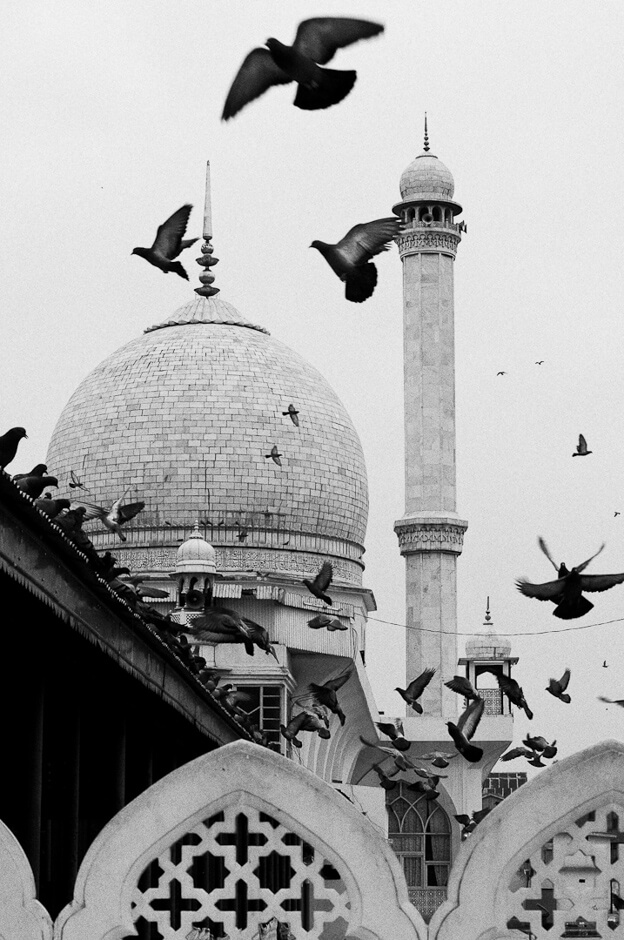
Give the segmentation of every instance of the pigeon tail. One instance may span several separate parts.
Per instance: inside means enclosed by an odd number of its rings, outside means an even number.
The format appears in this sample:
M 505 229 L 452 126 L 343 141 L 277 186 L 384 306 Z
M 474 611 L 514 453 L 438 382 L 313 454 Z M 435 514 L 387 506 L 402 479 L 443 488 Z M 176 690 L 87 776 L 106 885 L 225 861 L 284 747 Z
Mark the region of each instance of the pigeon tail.
M 414 700 L 411 704 L 411 707 L 419 714 L 423 714 L 423 709 L 422 705 L 418 702 Z
M 526 703 L 523 706 L 525 712 L 528 719 L 532 720 L 534 716 L 532 712 Z
M 293 103 L 297 107 L 304 110 L 315 110 L 324 109 L 340 102 L 348 95 L 356 81 L 357 73 L 353 70 L 347 71 L 317 68 L 314 75 L 313 84 L 307 85 L 299 84 L 297 94 Z
M 189 279 L 187 274 L 184 268 L 180 262 L 174 262 L 167 267 L 167 273 L 172 272 L 177 274 L 184 279 L 188 281 Z
M 589 612 L 595 606 L 587 598 L 582 595 L 580 597 L 569 600 L 564 600 L 553 610 L 553 615 L 561 619 L 574 619 L 583 616 Z
M 361 303 L 370 297 L 373 293 L 377 283 L 378 277 L 376 267 L 371 261 L 357 268 L 355 272 L 348 274 L 345 280 L 346 285 L 345 294 L 347 300 L 357 303 Z

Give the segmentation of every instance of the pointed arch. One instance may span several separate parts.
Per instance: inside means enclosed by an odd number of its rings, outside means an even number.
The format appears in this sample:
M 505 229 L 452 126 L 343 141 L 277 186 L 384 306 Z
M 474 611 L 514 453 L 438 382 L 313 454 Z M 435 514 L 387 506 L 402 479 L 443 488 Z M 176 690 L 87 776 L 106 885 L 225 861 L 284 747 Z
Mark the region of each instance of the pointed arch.
M 18 841 L 10 829 L 0 820 L 0 940 L 52 940 L 52 921 L 47 911 L 36 898 L 36 889 L 34 876 L 27 857 Z

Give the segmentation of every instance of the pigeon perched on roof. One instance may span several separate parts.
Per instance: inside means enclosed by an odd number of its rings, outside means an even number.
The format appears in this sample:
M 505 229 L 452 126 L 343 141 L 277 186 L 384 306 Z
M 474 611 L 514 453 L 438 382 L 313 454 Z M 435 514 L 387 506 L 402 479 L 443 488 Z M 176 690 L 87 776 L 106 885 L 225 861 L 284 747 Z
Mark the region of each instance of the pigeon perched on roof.
M 470 700 L 478 698 L 478 694 L 468 679 L 462 676 L 454 676 L 452 679 L 444 683 L 446 687 Z
M 245 58 L 231 86 L 224 105 L 222 120 L 228 121 L 248 103 L 264 94 L 270 87 L 297 81 L 298 89 L 293 104 L 300 109 L 309 110 L 324 109 L 341 101 L 351 90 L 358 76 L 355 71 L 342 71 L 319 68 L 332 59 L 337 50 L 363 39 L 369 38 L 383 31 L 384 27 L 380 24 L 368 21 L 341 17 L 318 17 L 302 21 L 299 25 L 292 46 L 286 46 L 273 37 L 265 42 L 266 48 L 254 48 Z
M 331 562 L 325 561 L 322 565 L 319 571 L 313 580 L 303 578 L 303 583 L 313 595 L 322 600 L 327 604 L 332 605 L 332 599 L 325 593 L 329 587 L 332 580 L 333 572 L 333 568 Z
M 484 700 L 478 697 L 470 703 L 459 718 L 456 724 L 450 721 L 446 722 L 448 731 L 459 753 L 469 762 L 476 763 L 483 757 L 483 749 L 470 743 L 474 735 L 483 714 L 485 706 Z
M 533 714 L 524 698 L 524 694 L 522 689 L 516 680 L 503 674 L 497 674 L 496 678 L 498 682 L 500 690 L 504 693 L 511 703 L 524 710 L 526 715 L 529 720 L 533 720 Z
M 540 584 L 534 584 L 525 579 L 519 579 L 516 583 L 518 588 L 525 596 L 544 601 L 550 601 L 556 605 L 553 615 L 563 619 L 573 619 L 583 616 L 595 606 L 582 595 L 584 591 L 595 592 L 604 591 L 624 582 L 624 573 L 600 575 L 587 575 L 581 574 L 587 566 L 604 548 L 604 543 L 596 553 L 584 562 L 569 571 L 564 564 L 557 566 L 545 549 L 545 543 L 540 539 L 540 545 L 558 571 L 559 576 L 557 580 Z
M 580 456 L 585 456 L 594 452 L 588 450 L 586 440 L 584 436 L 580 433 L 579 438 L 576 450 L 572 455 L 573 457 Z
M 549 684 L 546 688 L 548 692 L 565 703 L 571 703 L 571 696 L 565 692 L 569 683 L 571 672 L 568 667 L 564 672 L 560 680 L 558 680 L 550 677 Z
M 330 739 L 331 735 L 325 723 L 319 714 L 311 710 L 304 710 L 289 720 L 287 727 L 280 723 L 280 731 L 283 736 L 298 748 L 302 748 L 302 742 L 298 740 L 297 735 L 300 731 L 316 731 L 320 738 Z
M 19 443 L 24 438 L 28 438 L 25 429 L 21 427 L 13 427 L 0 436 L 0 468 L 5 469 L 8 464 L 12 462 L 15 457 Z
M 12 476 L 12 480 L 15 482 L 21 479 L 24 479 L 28 477 L 44 477 L 47 473 L 47 464 L 40 463 L 34 466 L 32 470 L 27 473 L 15 474 Z
M 431 680 L 436 671 L 436 667 L 428 667 L 416 678 L 409 683 L 405 690 L 395 686 L 395 689 L 407 703 L 419 714 L 423 714 L 423 709 L 418 700 Z
M 274 444 L 271 449 L 270 453 L 265 455 L 265 459 L 272 459 L 275 464 L 281 467 L 282 465 L 280 457 L 284 455 L 279 453 L 278 448 L 276 444 Z
M 345 284 L 345 295 L 347 300 L 357 303 L 363 302 L 373 294 L 378 278 L 377 269 L 371 260 L 375 255 L 387 250 L 389 245 L 402 229 L 402 223 L 396 216 L 355 225 L 337 244 L 330 244 L 315 239 L 310 246 L 316 248 L 323 256 L 334 272 Z
M 132 519 L 145 508 L 145 501 L 138 501 L 122 505 L 123 495 L 109 507 L 102 506 L 82 500 L 76 502 L 86 509 L 85 521 L 98 518 L 108 530 L 117 534 L 122 541 L 127 541 L 126 537 L 122 530 L 121 526 Z
M 299 427 L 299 417 L 298 419 L 299 412 L 292 403 L 288 405 L 287 410 L 282 412 L 282 416 L 290 416 L 292 422 L 295 426 Z
M 58 480 L 55 476 L 41 475 L 21 475 L 19 479 L 14 480 L 16 486 L 25 493 L 34 499 L 38 499 L 41 495 L 46 487 L 58 487 Z
M 188 275 L 180 262 L 175 260 L 183 250 L 193 245 L 198 238 L 183 240 L 192 208 L 192 204 L 185 204 L 168 218 L 163 224 L 158 227 L 156 237 L 151 248 L 135 247 L 131 253 L 140 256 L 165 273 L 172 272 L 189 281 Z
M 337 715 L 340 721 L 341 725 L 345 724 L 346 717 L 338 702 L 337 691 L 346 683 L 353 673 L 354 669 L 352 665 L 337 677 L 322 684 L 310 683 L 308 687 L 313 694 L 315 701 L 319 704 L 329 709 L 332 713 Z
M 71 504 L 69 499 L 61 498 L 56 499 L 50 498 L 39 498 L 35 500 L 35 504 L 39 510 L 50 518 L 54 518 L 60 514 L 63 510 L 68 510 Z

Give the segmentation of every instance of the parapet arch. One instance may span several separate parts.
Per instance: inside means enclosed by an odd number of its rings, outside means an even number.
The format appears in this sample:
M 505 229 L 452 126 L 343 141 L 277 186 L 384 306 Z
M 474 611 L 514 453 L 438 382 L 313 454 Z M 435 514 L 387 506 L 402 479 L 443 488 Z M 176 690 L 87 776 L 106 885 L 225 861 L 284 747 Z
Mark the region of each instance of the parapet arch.
M 36 889 L 34 876 L 28 860 L 21 846 L 9 828 L 0 820 L 0 940 L 51 940 L 53 931 L 51 918 L 45 909 L 36 898 Z

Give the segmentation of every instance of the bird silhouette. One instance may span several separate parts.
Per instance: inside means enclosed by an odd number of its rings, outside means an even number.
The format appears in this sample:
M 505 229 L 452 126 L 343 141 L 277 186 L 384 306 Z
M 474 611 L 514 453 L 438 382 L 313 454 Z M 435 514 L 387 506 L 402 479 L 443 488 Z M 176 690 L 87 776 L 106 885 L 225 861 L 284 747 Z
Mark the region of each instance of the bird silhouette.
M 508 373 L 504 371 L 499 371 L 498 373 L 497 371 L 497 376 L 500 376 L 505 375 Z
M 409 683 L 405 690 L 395 686 L 395 690 L 399 693 L 406 703 L 412 707 L 418 714 L 423 714 L 423 708 L 418 700 L 431 680 L 436 671 L 436 667 L 428 667 L 416 678 Z
M 356 225 L 336 244 L 330 244 L 315 239 L 310 246 L 318 250 L 338 277 L 345 283 L 345 295 L 347 300 L 357 303 L 363 302 L 373 294 L 378 278 L 377 268 L 371 259 L 376 255 L 387 250 L 389 245 L 402 229 L 402 223 L 397 217 L 390 217 Z
M 330 739 L 331 735 L 330 732 L 322 718 L 318 713 L 311 710 L 304 710 L 289 720 L 287 727 L 280 723 L 280 731 L 283 736 L 298 748 L 302 748 L 302 742 L 298 740 L 297 734 L 302 731 L 316 731 L 320 738 Z
M 588 450 L 586 440 L 584 436 L 581 433 L 579 436 L 579 440 L 577 445 L 576 452 L 572 454 L 573 457 L 580 456 L 585 456 L 594 452 Z
M 295 426 L 299 427 L 299 417 L 298 419 L 299 412 L 293 404 L 289 404 L 287 410 L 282 412 L 282 416 L 290 416 L 292 422 Z
M 497 679 L 499 687 L 509 700 L 513 704 L 518 708 L 522 708 L 529 720 L 533 720 L 533 714 L 527 703 L 522 689 L 516 680 L 503 674 L 497 674 Z
M 368 747 L 374 748 L 383 753 L 387 758 L 391 758 L 394 762 L 395 768 L 389 776 L 395 776 L 400 773 L 416 769 L 416 765 L 403 754 L 395 749 L 388 747 L 369 741 L 360 734 L 359 739 L 361 743 Z
M 531 748 L 518 746 L 503 754 L 499 759 L 504 762 L 510 761 L 521 757 L 525 757 L 528 759 L 532 758 L 535 752 Z
M 448 767 L 451 760 L 459 756 L 459 753 L 444 752 L 438 751 L 434 751 L 420 756 L 420 760 L 428 760 L 435 766 L 442 769 Z
M 603 702 L 612 704 L 616 704 L 624 708 L 624 699 L 620 700 L 616 700 L 612 699 L 602 696 L 598 696 L 598 699 Z
M 389 791 L 393 790 L 397 787 L 398 783 L 396 780 L 391 780 L 383 771 L 380 764 L 374 765 L 373 764 L 372 771 L 373 769 L 379 778 L 380 785 L 384 790 Z
M 246 526 L 242 526 L 237 534 L 237 538 L 240 542 L 245 541 L 248 536 L 249 532 L 249 528 Z
M 544 601 L 550 601 L 556 605 L 553 615 L 563 619 L 574 619 L 585 615 L 595 606 L 582 595 L 584 591 L 595 592 L 604 591 L 624 582 L 624 573 L 601 575 L 587 575 L 581 574 L 588 565 L 605 548 L 604 543 L 596 553 L 581 564 L 568 570 L 564 563 L 558 567 L 549 554 L 544 542 L 540 537 L 539 542 L 540 546 L 558 572 L 558 580 L 542 584 L 532 584 L 526 579 L 519 579 L 516 583 L 517 587 L 525 596 Z
M 35 500 L 35 504 L 39 510 L 50 518 L 56 518 L 62 511 L 70 508 L 70 500 L 63 498 L 54 499 L 52 498 L 39 498 Z
M 72 489 L 78 488 L 83 490 L 85 487 L 83 483 L 73 470 L 70 470 L 70 480 L 68 485 Z
M 616 517 L 620 515 L 621 513 L 619 511 L 615 511 L 614 513 L 614 517 Z
M 24 428 L 20 427 L 13 427 L 0 437 L 0 468 L 5 469 L 12 461 L 15 457 L 19 443 L 22 439 L 28 437 Z
M 272 459 L 274 463 L 281 467 L 282 465 L 280 458 L 284 455 L 279 453 L 277 445 L 274 444 L 271 449 L 270 453 L 265 455 L 265 459 Z
M 571 696 L 565 692 L 569 683 L 571 673 L 568 667 L 564 672 L 560 680 L 558 680 L 550 677 L 549 684 L 546 688 L 548 692 L 565 703 L 571 703 Z
M 46 487 L 58 487 L 58 480 L 55 476 L 41 475 L 21 475 L 19 479 L 13 478 L 16 486 L 21 490 L 35 500 L 40 497 Z
M 456 724 L 450 721 L 446 722 L 448 731 L 458 751 L 468 762 L 477 763 L 483 756 L 483 749 L 470 743 L 474 735 L 483 714 L 485 706 L 484 700 L 478 697 L 470 703 L 459 718 Z
M 24 479 L 28 477 L 42 477 L 47 474 L 47 464 L 39 463 L 30 471 L 26 473 L 14 474 L 11 479 L 15 482 L 19 480 Z
M 145 501 L 138 501 L 122 505 L 124 494 L 109 507 L 102 506 L 82 500 L 76 502 L 86 508 L 85 521 L 97 519 L 110 531 L 117 534 L 122 541 L 127 541 L 126 537 L 121 528 L 124 524 L 130 521 L 144 509 Z
M 477 693 L 468 679 L 462 676 L 454 676 L 452 679 L 444 683 L 445 686 L 458 694 L 462 695 L 470 701 L 479 697 Z
M 603 668 L 608 668 L 608 665 L 606 660 L 604 660 L 602 666 L 603 664 Z
M 183 250 L 193 245 L 198 239 L 183 239 L 187 227 L 192 205 L 185 204 L 168 218 L 163 224 L 158 227 L 156 237 L 151 248 L 135 247 L 131 254 L 140 256 L 165 273 L 172 272 L 187 280 L 188 276 L 181 262 L 175 260 Z
M 393 746 L 400 751 L 408 751 L 412 743 L 405 738 L 403 724 L 400 720 L 395 723 L 387 722 L 376 722 L 376 725 L 380 731 L 388 736 L 391 740 Z
M 286 46 L 273 37 L 265 42 L 266 48 L 254 48 L 245 58 L 231 86 L 224 105 L 222 120 L 229 120 L 251 101 L 261 96 L 272 86 L 297 82 L 298 88 L 293 104 L 300 109 L 309 110 L 324 109 L 341 101 L 351 90 L 357 78 L 356 71 L 340 71 L 320 68 L 332 59 L 338 49 L 381 33 L 385 27 L 373 22 L 348 18 L 320 17 L 302 21 L 299 25 L 292 46 Z
M 331 562 L 324 561 L 319 571 L 313 580 L 303 579 L 303 583 L 313 595 L 322 600 L 327 604 L 332 605 L 332 600 L 326 593 L 332 580 L 333 574 L 333 568 Z
M 540 365 L 543 364 L 544 360 L 539 360 L 541 361 L 536 361 L 536 364 Z
M 321 685 L 314 683 L 310 683 L 308 687 L 313 694 L 315 700 L 318 704 L 328 708 L 330 712 L 337 715 L 340 721 L 341 725 L 345 724 L 346 717 L 338 702 L 337 691 L 346 683 L 353 673 L 353 667 L 349 667 L 347 670 L 337 677 L 328 681 Z
M 332 618 L 324 614 L 320 614 L 308 620 L 308 626 L 314 629 L 321 629 L 327 627 L 332 620 Z
M 217 642 L 242 643 L 248 655 L 254 656 L 256 646 L 263 650 L 266 654 L 270 654 L 278 661 L 277 655 L 269 640 L 268 631 L 254 621 L 239 614 L 236 610 L 227 607 L 215 606 L 205 609 L 205 630 L 218 637 Z

